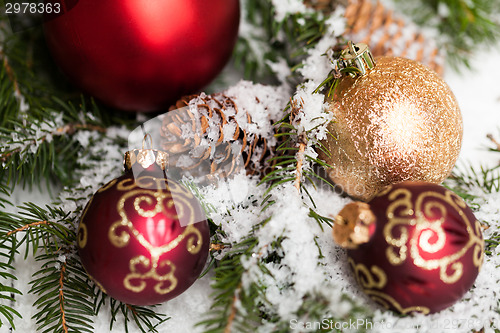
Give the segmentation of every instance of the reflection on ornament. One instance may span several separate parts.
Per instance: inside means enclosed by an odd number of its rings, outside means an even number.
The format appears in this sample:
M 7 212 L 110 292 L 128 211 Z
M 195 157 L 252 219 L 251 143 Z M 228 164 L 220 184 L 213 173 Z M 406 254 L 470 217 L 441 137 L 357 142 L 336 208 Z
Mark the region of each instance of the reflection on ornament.
M 368 203 L 350 203 L 340 212 L 333 229 L 337 244 L 342 244 L 343 239 L 337 236 L 361 241 L 348 249 L 349 262 L 356 278 L 363 291 L 375 301 L 390 309 L 405 314 L 412 312 L 430 313 L 439 311 L 450 306 L 460 299 L 473 285 L 483 261 L 484 245 L 480 224 L 474 216 L 471 210 L 459 196 L 439 185 L 422 182 L 404 182 L 388 187 L 379 193 Z M 368 241 L 335 229 L 351 229 L 353 234 L 360 232 L 349 226 L 358 225 L 363 218 L 352 213 L 357 211 L 366 216 L 366 210 L 370 211 L 374 219 L 369 225 L 374 225 L 374 229 Z

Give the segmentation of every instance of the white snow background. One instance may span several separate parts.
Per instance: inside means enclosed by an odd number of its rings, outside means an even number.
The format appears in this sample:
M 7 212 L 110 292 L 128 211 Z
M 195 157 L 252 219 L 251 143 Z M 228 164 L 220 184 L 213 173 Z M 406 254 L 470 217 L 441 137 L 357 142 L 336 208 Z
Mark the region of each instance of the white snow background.
M 283 187 L 280 194 L 285 200 L 279 201 L 274 209 L 276 216 L 261 232 L 261 243 L 266 243 L 265 236 L 272 237 L 286 230 L 288 240 L 283 245 L 287 254 L 287 270 L 281 271 L 275 267 L 269 267 L 278 280 L 287 281 L 293 270 L 295 287 L 294 294 L 285 294 L 277 290 L 269 289 L 269 301 L 276 305 L 276 311 L 284 318 L 290 318 L 305 293 L 316 288 L 328 289 L 332 299 L 338 299 L 334 309 L 336 313 L 349 312 L 349 305 L 340 301 L 341 291 L 351 293 L 352 297 L 362 302 L 366 301 L 350 282 L 344 256 L 331 239 L 329 230 L 321 232 L 315 223 L 304 223 L 301 217 L 306 218 L 307 212 L 300 208 L 301 204 L 292 187 Z M 500 139 L 500 44 L 489 49 L 478 52 L 471 60 L 472 70 L 464 70 L 459 74 L 448 69 L 444 76 L 458 100 L 462 113 L 464 125 L 463 143 L 458 165 L 469 164 L 491 166 L 499 164 L 500 154 L 486 151 L 493 144 L 485 137 L 489 132 Z M 500 294 L 500 273 L 497 267 L 500 263 L 499 256 L 488 257 L 476 282 L 475 289 L 453 307 L 434 315 L 401 318 L 377 309 L 374 322 L 383 323 L 392 330 L 374 329 L 373 332 L 468 332 L 481 329 L 484 323 L 500 323 L 500 315 L 495 311 Z M 171 332 L 188 333 L 201 331 L 201 327 L 193 327 L 209 309 L 211 302 L 211 275 L 207 274 L 179 297 L 160 306 L 158 310 L 172 318 L 159 327 L 159 332 Z M 15 308 L 23 315 L 23 319 L 16 319 L 16 332 L 36 332 L 35 323 L 30 317 L 37 311 L 31 305 L 36 299 L 27 293 L 30 287 L 31 276 L 36 270 L 37 264 L 33 259 L 15 262 L 17 279 L 15 286 L 23 292 L 24 296 L 18 296 Z M 211 218 L 221 223 L 231 241 L 235 242 L 245 234 L 256 221 L 252 209 L 233 211 L 232 219 L 216 214 Z M 476 215 L 479 219 L 495 224 L 500 210 L 500 195 L 484 195 L 477 188 L 478 201 L 483 207 Z M 325 190 L 313 193 L 321 214 L 334 215 L 349 201 Z M 49 203 L 47 193 L 17 189 L 10 200 L 17 205 L 28 201 L 40 204 Z M 263 188 L 257 188 L 255 180 L 238 176 L 228 184 L 233 188 L 244 186 L 251 194 L 262 195 Z M 223 194 L 209 188 L 204 190 L 210 203 L 224 211 L 226 203 Z M 95 332 L 108 332 L 110 316 L 102 310 L 95 322 Z M 324 251 L 326 265 L 319 270 L 316 265 L 317 249 L 313 241 L 314 235 L 319 237 L 319 243 Z M 321 69 L 322 64 L 309 63 L 310 76 L 305 68 L 304 76 L 311 77 Z M 123 324 L 116 323 L 113 332 L 124 332 Z M 298 94 L 306 97 L 311 85 Z M 0 328 L 0 333 L 9 332 L 9 328 L 5 325 Z M 243 263 L 251 273 L 252 262 Z M 264 325 L 259 331 L 267 333 L 268 329 Z M 249 273 L 246 279 L 257 278 Z M 140 332 L 132 327 L 129 332 Z M 462 327 L 456 327 L 456 323 L 462 323 Z M 318 103 L 312 100 L 305 103 Z M 493 332 L 491 328 L 484 332 Z M 245 88 L 246 93 L 252 90 Z M 325 278 L 331 279 L 325 283 Z

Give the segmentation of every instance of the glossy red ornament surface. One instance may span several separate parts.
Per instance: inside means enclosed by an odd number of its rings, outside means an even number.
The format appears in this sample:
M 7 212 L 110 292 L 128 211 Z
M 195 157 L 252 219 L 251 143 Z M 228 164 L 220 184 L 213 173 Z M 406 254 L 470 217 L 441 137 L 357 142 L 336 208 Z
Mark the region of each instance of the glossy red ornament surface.
M 369 241 L 348 252 L 349 261 L 358 282 L 368 296 L 377 302 L 395 311 L 405 314 L 412 312 L 431 313 L 442 310 L 454 304 L 471 288 L 477 276 L 483 260 L 484 244 L 480 225 L 470 209 L 460 197 L 440 185 L 420 182 L 405 182 L 387 187 L 369 202 L 370 209 L 376 217 L 376 230 Z
M 130 171 L 103 186 L 93 197 L 86 207 L 81 219 L 78 232 L 78 244 L 81 261 L 88 274 L 105 293 L 116 299 L 129 304 L 142 305 L 156 304 L 172 299 L 183 292 L 192 285 L 201 273 L 205 265 L 209 249 L 209 227 L 198 201 L 187 188 L 175 182 L 157 177 L 158 173 L 142 172 L 136 180 Z
M 195 92 L 210 82 L 222 69 L 230 57 L 237 37 L 240 13 L 238 0 L 83 0 L 74 4 L 75 0 L 50 0 L 62 3 L 64 14 L 48 19 L 44 26 L 46 40 L 56 62 L 72 81 L 82 89 L 91 95 L 114 107 L 125 110 L 146 112 L 166 108 L 183 95 Z M 65 6 L 75 6 L 67 11 Z

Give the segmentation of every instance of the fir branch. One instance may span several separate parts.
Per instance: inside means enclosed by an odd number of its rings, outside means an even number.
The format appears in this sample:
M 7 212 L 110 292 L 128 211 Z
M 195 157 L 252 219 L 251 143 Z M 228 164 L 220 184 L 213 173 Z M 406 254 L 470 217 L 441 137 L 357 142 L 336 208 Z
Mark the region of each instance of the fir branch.
M 24 257 L 26 258 L 31 250 L 35 256 L 41 244 L 46 251 L 51 250 L 51 242 L 58 244 L 66 244 L 71 245 L 75 239 L 75 233 L 70 228 L 69 214 L 64 212 L 59 208 L 52 208 L 47 206 L 46 210 L 32 203 L 28 203 L 23 206 L 19 206 L 20 214 L 11 214 L 0 212 L 0 245 L 8 246 L 10 255 L 10 263 L 14 260 L 15 255 L 23 244 L 26 244 Z M 16 237 L 19 232 L 25 233 L 22 237 Z
M 248 28 L 239 37 L 234 53 L 235 62 L 237 66 L 244 66 L 244 73 L 246 78 L 256 79 L 273 77 L 274 74 L 269 64 L 283 61 L 294 71 L 301 66 L 302 60 L 308 49 L 313 48 L 326 32 L 326 21 L 328 17 L 317 11 L 312 10 L 304 13 L 290 13 L 281 19 L 276 19 L 276 12 L 272 0 L 248 0 L 242 4 L 244 8 L 242 20 L 244 26 L 252 26 L 252 29 Z
M 321 230 L 325 230 L 323 228 L 323 224 L 327 225 L 328 227 L 332 228 L 334 221 L 334 219 L 327 217 L 321 215 L 316 212 L 312 209 L 310 209 L 309 212 L 309 217 L 311 217 L 316 220 Z
M 500 143 L 496 140 L 492 134 L 487 134 L 487 136 L 486 136 L 495 146 L 494 148 L 490 148 L 490 150 L 498 152 L 500 152 Z
M 3 54 L 0 48 L 0 58 L 3 58 L 2 66 L 0 70 L 0 116 L 0 127 L 5 126 L 9 120 L 14 118 L 17 114 L 19 109 L 19 100 L 15 97 L 20 95 L 20 93 L 17 81 L 7 59 Z
M 231 305 L 231 309 L 228 317 L 226 326 L 224 330 L 224 333 L 231 333 L 233 322 L 235 318 L 237 311 L 236 302 L 237 304 L 238 298 L 239 293 L 240 295 L 241 289 L 241 282 L 237 287 L 235 291 Z
M 22 295 L 21 291 L 15 288 L 10 285 L 11 281 L 18 279 L 14 274 L 10 273 L 14 271 L 14 267 L 10 264 L 2 261 L 4 260 L 9 261 L 9 256 L 7 247 L 0 245 L 0 256 L 3 259 L 0 263 L 0 277 L 3 279 L 0 283 L 0 299 L 4 300 L 6 304 L 0 304 L 0 315 L 7 320 L 7 321 L 12 328 L 15 329 L 15 325 L 14 320 L 15 317 L 21 318 L 21 314 L 8 304 L 13 304 L 16 300 L 14 295 Z M 0 327 L 5 321 L 0 319 L 0 320 Z
M 41 270 L 35 273 L 35 279 L 31 282 L 32 286 L 30 292 L 38 295 L 39 297 L 33 305 L 39 310 L 33 317 L 36 321 L 39 331 L 44 332 L 61 332 L 65 333 L 72 332 L 93 332 L 93 322 L 94 312 L 92 300 L 94 296 L 85 272 L 76 258 L 68 257 L 64 256 L 65 251 L 61 253 L 59 248 L 54 248 L 48 253 L 37 256 L 37 261 L 43 262 Z
M 9 237 L 21 231 L 24 231 L 31 228 L 42 225 L 46 225 L 50 223 L 47 221 L 36 221 L 38 222 L 33 222 L 22 226 L 14 230 L 9 231 L 6 235 L 6 237 Z
M 296 174 L 295 177 L 294 186 L 300 194 L 303 173 L 302 170 L 304 163 L 305 155 L 305 151 L 307 144 L 308 139 L 306 133 L 302 133 L 297 135 L 297 140 L 298 150 L 295 156 L 295 160 L 292 159 L 291 161 L 296 164 L 295 170 Z M 291 99 L 290 102 L 290 121 L 293 122 L 296 117 L 302 112 L 303 108 L 303 100 L 299 101 Z
M 215 281 L 212 287 L 215 290 L 213 296 L 214 301 L 210 311 L 207 315 L 209 318 L 197 323 L 197 327 L 201 325 L 206 327 L 205 333 L 219 333 L 240 332 L 239 327 L 245 326 L 249 329 L 255 325 L 254 321 L 259 316 L 255 313 L 258 310 L 257 301 L 258 288 L 250 288 L 246 291 L 242 289 L 242 279 L 246 271 L 241 264 L 243 258 L 250 257 L 259 251 L 255 251 L 258 240 L 254 237 L 250 236 L 239 243 L 234 245 L 230 251 L 221 259 L 214 270 L 215 276 Z M 245 316 L 241 316 L 240 305 L 246 310 Z
M 96 131 L 102 133 L 106 133 L 106 128 L 100 126 L 89 124 L 74 124 L 70 123 L 55 129 L 55 130 L 40 137 L 36 138 L 31 141 L 28 140 L 25 147 L 18 147 L 9 151 L 6 151 L 0 154 L 0 162 L 6 162 L 12 155 L 24 152 L 32 145 L 36 145 L 40 143 L 45 143 L 50 136 L 50 140 L 54 135 L 58 136 L 71 135 L 80 130 Z
M 152 332 L 159 332 L 158 327 L 171 318 L 163 314 L 156 313 L 154 310 L 156 306 L 138 306 L 124 303 L 109 297 L 99 290 L 98 290 L 95 299 L 96 301 L 94 305 L 95 313 L 98 313 L 103 305 L 105 305 L 107 300 L 109 300 L 109 309 L 111 314 L 110 331 L 113 330 L 114 323 L 118 320 L 118 314 L 121 314 L 125 328 L 125 333 L 129 332 L 129 326 L 131 322 L 143 333 Z
M 64 308 L 64 282 L 66 270 L 66 262 L 63 262 L 60 270 L 59 287 L 59 299 L 61 318 L 61 327 L 64 333 L 68 333 L 68 329 L 66 321 L 66 316 Z
M 470 66 L 469 61 L 470 56 L 476 49 L 485 48 L 495 43 L 500 37 L 500 23 L 497 18 L 500 11 L 500 7 L 497 1 L 485 0 L 474 0 L 470 1 L 462 0 L 425 0 L 416 2 L 412 2 L 397 0 L 398 6 L 403 12 L 411 15 L 418 24 L 427 28 L 431 27 L 437 30 L 439 34 L 439 41 L 446 50 L 448 60 L 456 69 L 463 65 Z
M 16 257 L 21 246 L 25 245 L 24 255 L 25 259 L 31 251 L 37 260 L 43 262 L 42 268 L 35 273 L 36 278 L 32 282 L 32 287 L 30 292 L 39 296 L 35 304 L 39 311 L 34 317 L 41 332 L 91 332 L 91 325 L 93 312 L 89 305 L 90 295 L 86 291 L 90 289 L 85 281 L 87 276 L 82 267 L 72 267 L 67 265 L 79 266 L 78 260 L 72 259 L 64 260 L 61 270 L 61 260 L 67 253 L 63 249 L 72 247 L 76 240 L 76 236 L 72 228 L 74 224 L 68 213 L 64 212 L 61 208 L 54 208 L 48 206 L 44 209 L 32 203 L 27 203 L 23 206 L 19 206 L 19 214 L 11 214 L 0 212 L 0 253 L 7 258 L 9 265 Z M 43 251 L 39 250 L 43 244 Z
M 463 166 L 456 166 L 451 177 L 448 182 L 452 189 L 464 199 L 472 205 L 474 206 L 473 200 L 476 196 L 470 194 L 469 191 L 472 188 L 478 188 L 482 190 L 486 193 L 499 192 L 500 190 L 500 166 L 496 166 L 491 168 L 466 166 L 462 165 Z
M 325 126 L 326 122 L 319 124 L 314 128 L 304 131 L 299 132 L 300 120 L 304 114 L 304 101 L 291 99 L 285 110 L 286 114 L 279 122 L 275 124 L 277 128 L 275 136 L 285 140 L 276 148 L 277 156 L 272 157 L 270 160 L 275 162 L 275 169 L 263 178 L 260 184 L 269 183 L 270 185 L 265 193 L 267 194 L 275 187 L 293 180 L 295 188 L 300 192 L 304 189 L 303 184 L 303 177 L 315 187 L 317 181 L 324 182 L 331 185 L 329 182 L 316 172 L 310 170 L 310 163 L 316 163 L 326 168 L 333 168 L 325 162 L 313 157 L 306 153 L 306 148 L 311 147 L 316 150 L 322 150 L 322 143 L 314 137 L 314 131 L 320 126 Z M 314 201 L 311 197 L 311 202 L 314 207 Z M 320 90 L 319 87 L 316 92 Z
M 94 135 L 88 135 L 89 142 L 101 140 L 106 133 L 106 129 L 100 121 L 94 117 L 94 113 L 78 110 L 70 104 L 56 100 L 65 111 L 59 112 L 48 108 L 36 116 L 31 116 L 17 120 L 9 120 L 12 126 L 0 127 L 0 139 L 2 143 L 0 150 L 0 162 L 5 167 L 0 170 L 0 178 L 6 183 L 13 187 L 17 184 L 28 185 L 39 184 L 43 179 L 49 187 L 50 180 L 69 187 L 76 179 L 74 171 L 77 167 L 78 156 L 82 153 L 82 145 L 77 134 L 84 131 L 97 133 Z M 38 120 L 37 116 L 42 116 L 43 120 Z
M 3 60 L 3 68 L 5 71 L 9 80 L 12 82 L 13 90 L 16 94 L 21 94 L 18 83 L 13 70 L 9 63 L 8 59 L 7 58 L 4 53 L 0 49 L 0 56 Z
M 297 154 L 296 175 L 294 183 L 295 188 L 300 192 L 301 186 L 302 170 L 304 159 L 305 147 L 306 149 L 305 135 L 301 135 L 299 141 L 299 149 L 297 153 Z
M 131 322 L 143 333 L 150 332 L 158 332 L 158 327 L 171 318 L 163 314 L 157 313 L 155 310 L 155 306 L 138 306 L 124 303 L 110 297 L 104 293 L 95 285 L 93 285 L 94 295 L 93 300 L 94 302 L 93 307 L 95 315 L 105 310 L 104 308 L 108 304 L 107 308 L 111 315 L 109 326 L 109 330 L 112 331 L 116 322 L 120 319 L 123 320 L 125 332 L 129 332 L 129 326 Z
M 211 243 L 210 246 L 210 251 L 220 251 L 226 248 L 229 248 L 230 246 L 226 244 L 215 243 Z
M 0 207 L 5 209 L 6 205 L 12 206 L 12 203 L 7 199 L 10 195 L 10 192 L 8 186 L 4 184 L 0 181 Z
M 336 89 L 340 81 L 344 75 L 355 75 L 361 71 L 355 67 L 348 67 L 339 69 L 336 62 L 332 61 L 334 67 L 327 76 L 318 86 L 312 93 L 318 93 L 324 89 L 322 88 L 326 88 L 327 93 L 326 94 L 327 97 L 333 97 Z

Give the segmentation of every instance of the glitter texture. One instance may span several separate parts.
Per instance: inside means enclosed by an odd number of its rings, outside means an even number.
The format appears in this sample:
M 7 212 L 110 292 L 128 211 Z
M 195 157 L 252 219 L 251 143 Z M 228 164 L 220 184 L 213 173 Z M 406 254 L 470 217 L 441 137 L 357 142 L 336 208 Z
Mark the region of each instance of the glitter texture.
M 407 59 L 395 57 L 377 57 L 376 67 L 365 76 L 354 78 L 347 76 L 342 78 L 333 98 L 329 100 L 330 110 L 334 115 L 334 121 L 327 126 L 333 136 L 322 142 L 331 155 L 319 151 L 320 157 L 334 167 L 328 173 L 330 178 L 348 194 L 359 199 L 368 200 L 387 185 L 407 180 L 420 180 L 439 184 L 449 175 L 458 157 L 462 139 L 462 120 L 457 101 L 447 84 L 433 71 L 420 63 Z

